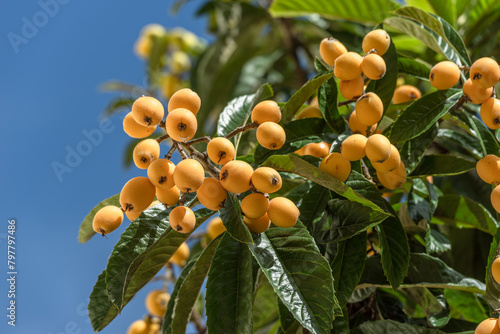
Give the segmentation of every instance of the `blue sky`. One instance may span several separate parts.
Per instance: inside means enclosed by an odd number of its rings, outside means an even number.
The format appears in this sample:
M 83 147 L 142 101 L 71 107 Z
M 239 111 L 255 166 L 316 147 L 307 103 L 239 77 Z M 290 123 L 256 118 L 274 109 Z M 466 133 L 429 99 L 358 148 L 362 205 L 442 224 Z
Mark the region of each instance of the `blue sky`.
M 92 207 L 101 200 L 117 193 L 128 179 L 146 173 L 135 168 L 127 170 L 122 167 L 122 152 L 128 137 L 122 131 L 121 119 L 124 115 L 112 117 L 100 143 L 87 148 L 89 153 L 59 180 L 52 166 L 55 161 L 64 164 L 68 150 L 76 150 L 86 138 L 84 133 L 99 129 L 102 111 L 113 95 L 99 92 L 98 85 L 112 78 L 141 85 L 144 75 L 144 63 L 133 54 L 133 45 L 142 27 L 155 21 L 168 28 L 181 26 L 198 34 L 204 34 L 205 22 L 194 18 L 195 5 L 191 2 L 175 16 L 170 16 L 171 1 L 150 0 L 146 1 L 115 0 L 88 2 L 72 0 L 3 1 L 0 10 L 0 94 L 2 105 L 0 128 L 2 162 L 0 166 L 0 197 L 1 201 L 0 248 L 0 329 L 1 333 L 41 333 L 45 334 L 78 333 L 91 333 L 86 307 L 89 295 L 99 273 L 105 268 L 109 254 L 129 221 L 107 239 L 95 238 L 83 245 L 77 242 L 79 224 Z M 9 218 L 16 221 L 16 262 L 18 274 L 16 284 L 16 328 L 7 325 L 7 227 Z M 145 314 L 144 297 L 156 285 L 152 284 L 137 295 L 120 316 L 101 333 L 124 333 L 129 324 Z M 47 7 L 51 15 L 44 15 L 42 3 L 57 3 L 59 8 Z M 13 33 L 24 38 L 19 44 L 12 43 Z M 39 24 L 37 31 L 29 30 L 26 22 Z

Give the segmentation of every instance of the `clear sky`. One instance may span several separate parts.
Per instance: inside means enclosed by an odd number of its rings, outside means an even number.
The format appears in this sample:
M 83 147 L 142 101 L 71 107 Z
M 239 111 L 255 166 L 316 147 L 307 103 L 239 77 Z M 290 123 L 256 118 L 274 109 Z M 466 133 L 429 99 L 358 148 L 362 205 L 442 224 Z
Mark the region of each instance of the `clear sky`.
M 58 0 L 2 1 L 0 7 L 0 95 L 2 104 L 0 127 L 1 144 L 0 185 L 0 278 L 0 333 L 47 334 L 92 333 L 86 309 L 89 295 L 98 276 L 105 267 L 112 248 L 127 225 L 128 221 L 106 239 L 95 237 L 85 245 L 77 242 L 79 224 L 92 207 L 102 200 L 119 192 L 124 183 L 132 177 L 145 174 L 134 167 L 127 171 L 122 166 L 122 153 L 128 138 L 122 131 L 121 119 L 124 115 L 112 117 L 100 142 L 88 148 L 89 153 L 59 180 L 52 166 L 54 162 L 65 163 L 68 150 L 76 150 L 86 138 L 84 132 L 99 129 L 101 112 L 114 95 L 99 92 L 98 85 L 112 78 L 141 85 L 144 75 L 144 63 L 133 54 L 133 45 L 142 27 L 155 21 L 168 28 L 181 26 L 198 34 L 204 34 L 205 22 L 193 18 L 197 1 L 191 2 L 174 17 L 169 12 L 172 1 L 151 0 L 147 1 L 115 0 L 99 1 Z M 7 235 L 9 219 L 14 219 L 16 228 L 16 328 L 7 325 L 8 289 L 7 278 Z M 101 333 L 124 333 L 129 324 L 145 314 L 144 297 L 153 284 L 138 294 L 119 316 Z

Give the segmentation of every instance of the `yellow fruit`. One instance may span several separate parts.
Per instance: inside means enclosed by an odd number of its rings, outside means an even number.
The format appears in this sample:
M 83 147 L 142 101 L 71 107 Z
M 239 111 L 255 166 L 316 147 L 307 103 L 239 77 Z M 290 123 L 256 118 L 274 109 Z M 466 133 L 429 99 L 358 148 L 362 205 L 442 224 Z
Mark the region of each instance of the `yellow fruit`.
M 125 117 L 123 121 L 123 129 L 126 134 L 133 138 L 142 138 L 147 137 L 152 134 L 156 130 L 156 126 L 150 126 L 150 127 L 142 125 L 136 122 L 134 118 L 133 117 L 132 112 L 129 112 Z
M 324 142 L 319 142 L 321 143 L 311 143 L 304 146 L 302 155 L 310 155 L 318 158 L 322 158 L 327 155 L 328 155 L 330 150 L 330 146 L 328 143 Z
M 498 64 L 493 58 L 484 57 L 475 61 L 472 65 L 470 69 L 469 75 L 472 80 L 473 84 L 480 88 L 485 89 L 492 87 L 500 80 L 500 69 Z
M 192 138 L 195 134 L 197 130 L 197 122 L 196 117 L 190 110 L 183 108 L 178 108 L 171 111 L 168 115 L 165 123 L 167 132 L 169 136 L 173 139 L 177 141 L 182 142 L 186 141 Z
M 380 55 L 372 53 L 374 54 L 369 54 L 364 57 L 361 65 L 361 69 L 365 76 L 372 80 L 376 80 L 380 79 L 385 75 L 386 69 L 386 64 L 384 59 Z
M 361 63 L 363 59 L 360 55 L 354 52 L 348 52 L 343 54 L 336 59 L 334 65 L 334 75 L 338 78 L 342 80 L 352 80 L 359 76 L 362 74 L 361 67 Z
M 157 159 L 150 164 L 147 170 L 147 174 L 149 179 L 154 186 L 158 188 L 166 189 L 170 189 L 175 185 L 173 175 L 175 169 L 175 165 L 170 160 L 166 159 Z
M 219 210 L 224 206 L 227 196 L 227 191 L 222 186 L 219 181 L 214 178 L 210 177 L 209 178 L 205 178 L 202 184 L 197 191 L 197 195 L 198 199 L 202 205 L 211 210 L 215 211 Z
M 136 41 L 134 45 L 134 51 L 138 57 L 139 57 L 143 59 L 148 59 L 151 51 L 152 45 L 152 41 L 147 38 L 143 36 L 140 36 Z
M 175 92 L 171 97 L 168 104 L 168 111 L 169 113 L 176 109 L 181 108 L 186 109 L 190 111 L 195 115 L 197 114 L 201 106 L 201 99 L 197 93 L 188 88 L 184 88 Z
M 172 53 L 171 58 L 170 67 L 172 71 L 172 73 L 177 74 L 181 74 L 191 69 L 191 60 L 187 54 L 185 52 L 177 50 Z
M 481 322 L 476 328 L 474 332 L 474 334 L 500 334 L 500 328 L 498 324 L 498 320 L 495 318 L 490 318 Z
M 368 92 L 359 98 L 356 103 L 356 113 L 358 121 L 368 127 L 373 125 L 379 122 L 382 117 L 384 108 L 383 104 L 381 100 L 378 95 L 372 92 Z
M 250 218 L 246 217 L 242 217 L 245 224 L 252 233 L 262 233 L 266 231 L 267 231 L 270 226 L 270 220 L 267 213 L 264 213 L 264 215 L 255 219 Z
M 373 133 L 378 125 L 375 124 L 370 127 L 367 126 L 361 123 L 358 118 L 356 110 L 354 110 L 351 114 L 348 121 L 348 125 L 351 131 L 355 134 L 359 134 L 366 135 L 369 129 L 369 133 Z
M 322 40 L 319 47 L 320 56 L 328 65 L 333 66 L 336 60 L 339 56 L 348 52 L 346 47 L 339 41 L 333 38 L 334 37 L 330 37 Z
M 147 296 L 145 300 L 145 305 L 147 310 L 150 314 L 155 316 L 162 317 L 165 315 L 170 297 L 168 293 L 162 290 L 152 290 Z
M 120 193 L 120 202 L 121 206 L 126 212 L 135 213 L 141 212 L 148 208 L 153 201 L 155 196 L 155 188 L 148 178 L 144 177 L 135 177 L 130 180 L 125 184 Z
M 492 87 L 485 89 L 480 88 L 473 84 L 471 79 L 469 79 L 464 83 L 463 88 L 463 95 L 467 96 L 468 102 L 470 102 L 474 104 L 481 104 L 488 100 L 488 99 L 492 97 L 493 91 L 493 87 Z
M 367 139 L 364 135 L 360 134 L 353 134 L 347 138 L 342 142 L 341 151 L 342 157 L 350 161 L 358 161 L 366 156 L 365 149 Z
M 179 201 L 180 192 L 179 188 L 174 185 L 171 189 L 166 189 L 156 188 L 156 196 L 158 200 L 162 203 L 166 204 L 171 207 L 176 205 Z
M 174 75 L 165 75 L 161 80 L 161 91 L 165 99 L 169 99 L 178 91 L 183 88 L 183 84 L 182 79 Z
M 193 159 L 183 159 L 176 167 L 173 176 L 175 184 L 181 191 L 187 193 L 195 191 L 201 186 L 205 178 L 205 171 L 203 167 L 197 160 Z
M 164 36 L 167 32 L 165 28 L 161 25 L 156 23 L 152 23 L 144 26 L 141 30 L 140 35 L 146 37 L 150 38 L 155 37 L 160 37 Z
M 135 220 L 141 215 L 143 211 L 136 213 L 132 213 L 128 211 L 126 211 L 125 214 L 127 217 L 131 222 Z M 148 207 L 146 210 L 160 203 L 159 201 L 155 200 L 148 206 Z
M 323 116 L 321 110 L 317 107 L 313 106 L 309 106 L 301 110 L 295 117 L 295 119 L 315 118 L 323 118 Z
M 196 219 L 195 215 L 191 209 L 187 207 L 183 206 L 177 206 L 170 212 L 169 219 L 170 226 L 175 230 L 181 233 L 188 233 L 192 231 L 196 223 Z
M 366 155 L 370 161 L 375 162 L 381 163 L 385 161 L 390 157 L 392 146 L 388 138 L 381 134 L 374 134 L 368 138 L 365 148 Z
M 275 169 L 268 167 L 258 167 L 253 173 L 251 178 L 253 186 L 259 191 L 265 193 L 273 193 L 277 191 L 281 188 L 282 184 L 282 180 L 280 175 Z
M 500 158 L 494 155 L 490 154 L 484 157 L 477 162 L 476 166 L 476 170 L 479 176 L 483 181 L 487 183 L 496 185 L 500 183 Z
M 287 198 L 283 197 L 274 197 L 269 203 L 268 214 L 269 218 L 274 225 L 281 227 L 291 227 L 295 225 L 299 217 L 300 212 L 296 205 L 292 201 Z
M 339 91 L 342 96 L 346 99 L 350 100 L 359 98 L 364 92 L 364 81 L 362 76 L 359 76 L 351 80 L 340 80 L 339 85 Z
M 388 50 L 390 43 L 390 38 L 388 34 L 385 30 L 381 29 L 377 29 L 369 32 L 364 38 L 362 42 L 362 48 L 365 53 L 367 53 L 373 49 L 376 49 L 378 55 L 382 56 Z
M 342 157 L 341 153 L 334 152 L 323 158 L 320 164 L 319 168 L 332 176 L 342 182 L 345 182 L 349 176 L 351 171 L 351 166 L 350 161 Z
M 160 154 L 160 147 L 158 142 L 154 139 L 145 139 L 138 143 L 135 147 L 133 151 L 133 160 L 136 166 L 141 169 L 147 169 L 151 163 L 159 158 Z
M 490 197 L 492 205 L 495 210 L 500 213 L 500 186 L 497 185 L 492 192 Z
M 403 85 L 396 88 L 393 96 L 392 101 L 394 104 L 398 104 L 421 98 L 421 93 L 419 89 L 411 85 Z
M 101 207 L 101 209 L 94 215 L 92 226 L 94 231 L 104 236 L 110 233 L 118 228 L 121 224 L 123 220 L 123 213 L 121 209 L 112 205 Z
M 490 98 L 482 104 L 480 110 L 480 114 L 481 118 L 485 125 L 491 129 L 495 130 L 500 128 L 500 100 L 494 98 Z
M 148 325 L 145 321 L 141 319 L 142 320 L 137 320 L 132 323 L 129 327 L 127 331 L 127 334 L 150 334 L 150 325 Z
M 314 96 L 311 100 L 309 104 L 311 106 L 318 107 L 319 109 L 319 105 L 318 96 Z
M 256 133 L 256 138 L 260 145 L 268 149 L 272 150 L 276 150 L 281 148 L 284 144 L 286 140 L 286 135 L 284 130 L 279 124 L 272 122 L 264 122 L 258 126 Z
M 382 173 L 386 173 L 399 167 L 401 160 L 399 152 L 395 146 L 391 144 L 391 151 L 390 156 L 388 159 L 381 163 L 375 161 L 371 161 L 372 164 L 374 168 L 378 171 Z
M 214 163 L 218 164 L 223 165 L 230 161 L 234 159 L 235 155 L 235 147 L 229 139 L 222 137 L 218 137 L 211 139 L 207 146 L 207 152 L 208 156 Z
M 183 267 L 186 263 L 187 259 L 189 258 L 190 252 L 189 246 L 184 242 L 185 243 L 182 243 L 169 260 L 168 262 L 171 263 L 175 264 L 181 267 Z
M 206 233 L 210 240 L 214 239 L 221 234 L 226 231 L 226 229 L 221 218 L 220 217 L 217 217 L 213 218 L 209 221 L 207 226 Z
M 242 193 L 250 189 L 251 185 L 251 180 L 253 172 L 253 168 L 247 163 L 243 161 L 238 160 L 234 160 L 227 163 L 221 168 L 220 173 L 220 182 L 225 189 L 233 193 Z
M 269 202 L 268 198 L 264 195 L 260 193 L 253 193 L 246 196 L 241 202 L 241 209 L 245 217 L 252 219 L 256 219 L 263 216 L 267 211 L 269 206 Z
M 500 284 L 500 257 L 497 257 L 493 262 L 491 268 L 492 275 L 495 281 L 499 284 Z
M 460 70 L 456 64 L 450 61 L 442 61 L 437 64 L 431 69 L 429 77 L 431 84 L 436 88 L 440 90 L 444 90 L 448 89 L 452 87 L 457 83 L 460 78 Z
M 281 119 L 281 112 L 280 108 L 276 102 L 271 100 L 267 100 L 259 103 L 253 108 L 251 114 L 251 118 L 252 122 L 256 122 L 257 124 L 261 124 L 265 122 L 271 122 L 278 123 Z
M 382 173 L 377 171 L 376 175 L 380 182 L 385 188 L 393 190 L 402 185 L 406 182 L 406 171 L 405 166 L 402 161 L 398 167 L 398 168 L 386 173 Z
M 135 101 L 132 106 L 132 114 L 135 121 L 140 124 L 144 126 L 156 126 L 163 118 L 164 114 L 164 110 L 163 106 L 160 101 L 153 97 L 142 96 Z

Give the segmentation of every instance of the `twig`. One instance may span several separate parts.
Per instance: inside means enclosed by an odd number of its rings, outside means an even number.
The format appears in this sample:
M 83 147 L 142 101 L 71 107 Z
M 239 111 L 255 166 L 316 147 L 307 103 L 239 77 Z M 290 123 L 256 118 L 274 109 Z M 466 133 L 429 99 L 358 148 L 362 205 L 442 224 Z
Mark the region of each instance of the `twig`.
M 164 129 L 166 132 L 166 128 L 165 121 L 162 120 L 158 125 L 158 127 Z
M 179 206 L 184 206 L 185 203 L 187 199 L 188 192 L 182 192 L 182 195 L 179 201 Z
M 260 125 L 255 122 L 242 126 L 238 127 L 225 136 L 225 138 L 230 138 L 241 132 L 243 132 L 249 129 L 257 128 Z
M 378 54 L 377 50 L 374 48 L 370 50 L 366 53 L 365 54 L 363 57 L 363 58 L 370 54 Z
M 188 156 L 186 152 L 182 146 L 178 142 L 174 140 L 173 143 L 173 144 L 179 152 L 183 160 L 186 159 L 188 159 Z
M 459 69 L 465 72 L 471 71 L 470 70 L 470 68 L 469 67 L 464 65 L 465 66 L 459 66 Z
M 156 139 L 157 142 L 160 143 L 165 140 L 171 137 L 167 134 L 165 134 L 161 136 Z
M 467 95 L 462 95 L 458 101 L 452 106 L 451 110 L 456 110 L 462 106 L 462 105 L 468 101 L 468 99 Z
M 172 157 L 174 153 L 177 148 L 175 145 L 172 145 L 170 149 L 167 153 L 166 155 L 165 153 L 165 159 L 166 159 L 170 160 Z
M 371 176 L 369 172 L 369 170 L 364 161 L 361 159 L 360 161 L 362 166 L 363 174 L 368 181 L 375 185 L 376 184 Z
M 211 138 L 209 136 L 206 136 L 202 137 L 189 140 L 184 143 L 185 144 L 189 146 L 197 143 L 205 141 L 206 143 L 210 142 Z
M 206 152 L 202 153 L 195 149 L 194 147 L 190 146 L 186 146 L 186 148 L 190 151 L 190 155 L 198 160 L 203 166 L 205 170 L 211 174 L 211 176 L 219 180 L 219 176 L 220 170 L 211 163 L 208 158 L 208 154 Z
M 348 100 L 344 101 L 338 102 L 338 107 L 344 106 L 357 101 L 358 100 Z

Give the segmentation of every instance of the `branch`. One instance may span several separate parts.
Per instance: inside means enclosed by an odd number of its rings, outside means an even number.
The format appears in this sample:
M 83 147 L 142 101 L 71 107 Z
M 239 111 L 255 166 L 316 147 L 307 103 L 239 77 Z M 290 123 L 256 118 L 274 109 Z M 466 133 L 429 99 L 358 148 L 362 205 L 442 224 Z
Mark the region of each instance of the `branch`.
M 161 136 L 156 139 L 157 142 L 160 143 L 165 140 L 171 137 L 167 134 L 165 134 Z
M 368 168 L 362 158 L 360 161 L 362 166 L 363 174 L 366 179 L 373 184 L 376 185 L 376 184 L 373 180 L 373 179 L 370 174 Z
M 183 160 L 188 158 L 187 154 L 182 146 L 178 142 L 174 140 L 173 143 L 173 144 L 179 152 Z
M 165 153 L 165 159 L 171 160 L 171 159 L 173 155 L 173 154 L 177 148 L 175 145 L 172 145 L 170 149 L 167 153 L 166 155 Z
M 338 107 L 344 106 L 357 101 L 358 100 L 356 100 L 352 99 L 354 100 L 349 100 L 338 102 Z
M 190 146 L 203 141 L 208 142 L 206 143 L 210 142 L 211 138 L 209 136 L 199 137 L 201 138 L 192 139 L 190 140 L 185 142 L 186 145 Z
M 186 149 L 190 151 L 190 155 L 198 160 L 203 166 L 206 171 L 213 177 L 218 180 L 219 180 L 219 178 L 220 170 L 211 163 L 208 158 L 208 154 L 206 152 L 202 153 L 195 149 L 194 147 L 190 146 L 186 146 Z
M 230 138 L 241 132 L 243 132 L 250 129 L 256 128 L 260 125 L 255 122 L 242 126 L 238 127 L 225 136 L 225 138 Z

